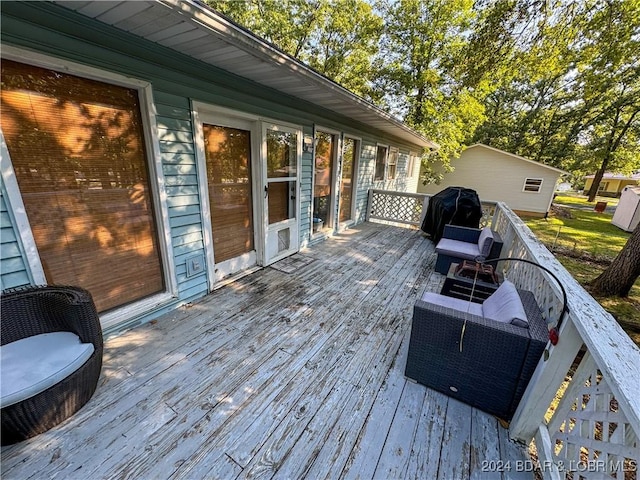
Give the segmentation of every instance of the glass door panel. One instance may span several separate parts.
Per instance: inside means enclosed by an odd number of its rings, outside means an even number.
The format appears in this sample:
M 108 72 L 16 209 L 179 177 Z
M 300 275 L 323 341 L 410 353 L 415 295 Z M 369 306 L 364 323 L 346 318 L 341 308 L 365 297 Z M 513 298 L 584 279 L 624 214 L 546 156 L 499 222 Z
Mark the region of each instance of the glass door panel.
M 166 289 L 151 182 L 144 137 L 143 120 L 137 92 L 131 89 L 3 59 L 1 101 L 2 130 L 45 278 L 48 283 L 78 285 L 90 291 L 98 311 L 102 313 L 162 292 Z
M 251 133 L 247 130 L 207 124 L 203 124 L 208 194 L 216 278 L 219 279 L 237 270 L 248 267 L 250 263 L 255 263 L 254 244 L 251 169 Z M 245 257 L 241 262 L 233 260 Z
M 333 203 L 334 165 L 336 144 L 335 135 L 317 130 L 316 137 L 314 172 L 313 215 L 313 233 L 324 231 L 331 230 L 333 221 L 332 208 Z
M 340 193 L 339 218 L 339 222 L 345 222 L 352 219 L 353 205 L 355 198 L 354 194 L 357 147 L 357 141 L 350 138 L 345 138 L 344 140 L 342 172 L 341 176 Z
M 298 170 L 301 137 L 299 132 L 287 127 L 268 125 L 264 129 L 266 163 L 264 161 L 265 197 L 264 205 L 265 213 L 265 255 L 264 264 L 267 265 L 290 254 L 297 252 L 299 243 L 298 234 L 299 230 L 297 216 L 298 202 Z
M 268 194 L 268 217 L 269 225 L 295 218 L 295 193 L 296 181 L 284 181 L 282 182 L 270 182 Z

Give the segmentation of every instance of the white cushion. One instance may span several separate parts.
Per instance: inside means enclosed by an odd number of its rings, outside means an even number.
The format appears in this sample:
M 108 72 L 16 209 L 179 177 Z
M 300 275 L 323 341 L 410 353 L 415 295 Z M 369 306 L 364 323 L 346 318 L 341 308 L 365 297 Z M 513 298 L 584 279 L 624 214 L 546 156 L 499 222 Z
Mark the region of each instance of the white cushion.
M 470 314 L 482 317 L 483 315 L 482 305 L 481 304 L 468 301 L 431 292 L 425 292 L 422 297 L 422 300 L 429 303 L 453 309 L 458 311 L 471 313 Z
M 489 256 L 494 239 L 493 233 L 489 227 L 484 227 L 481 231 L 479 237 L 478 244 L 478 248 L 482 256 L 486 258 Z
M 436 252 L 439 254 L 448 255 L 460 258 L 465 258 L 471 260 L 475 260 L 481 253 L 476 243 L 466 242 L 444 238 L 437 243 Z
M 0 392 L 0 406 L 3 408 L 34 396 L 56 384 L 74 372 L 86 362 L 94 352 L 93 344 L 86 344 L 81 342 L 78 336 L 70 332 L 55 332 L 23 338 L 0 347 L 0 371 L 1 375 Z
M 510 323 L 517 326 L 528 327 L 528 320 L 520 297 L 514 284 L 508 280 L 505 280 L 496 291 L 483 302 L 482 309 L 485 318 L 504 323 Z

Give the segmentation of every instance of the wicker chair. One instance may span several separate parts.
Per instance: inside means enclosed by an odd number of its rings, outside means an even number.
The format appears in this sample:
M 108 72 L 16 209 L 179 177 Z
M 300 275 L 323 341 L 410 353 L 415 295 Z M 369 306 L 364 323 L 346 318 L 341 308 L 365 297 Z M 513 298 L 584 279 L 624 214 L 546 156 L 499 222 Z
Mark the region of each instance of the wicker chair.
M 445 225 L 442 237 L 437 244 L 435 248 L 437 255 L 436 264 L 434 268 L 436 272 L 446 275 L 452 263 L 460 263 L 464 260 L 478 261 L 478 259 L 494 259 L 499 257 L 503 246 L 503 242 L 498 232 L 494 231 L 487 227 L 483 229 L 479 229 L 450 225 Z
M 518 290 L 528 322 L 528 328 L 500 322 L 482 316 L 481 306 L 446 297 L 441 305 L 420 300 L 415 303 L 405 376 L 417 382 L 505 420 L 511 419 L 546 345 L 548 337 L 547 325 L 531 292 Z M 461 309 L 463 303 L 470 307 Z M 454 307 L 446 306 L 448 301 Z
M 1 411 L 1 442 L 3 446 L 12 444 L 42 433 L 60 423 L 75 413 L 92 397 L 97 385 L 102 365 L 103 341 L 101 328 L 97 312 L 90 293 L 77 287 L 53 286 L 39 286 L 7 290 L 1 295 L 1 346 L 32 336 L 55 332 L 71 332 L 77 335 L 82 343 L 93 343 L 93 353 L 79 368 L 58 383 L 35 395 L 10 405 L 4 406 Z

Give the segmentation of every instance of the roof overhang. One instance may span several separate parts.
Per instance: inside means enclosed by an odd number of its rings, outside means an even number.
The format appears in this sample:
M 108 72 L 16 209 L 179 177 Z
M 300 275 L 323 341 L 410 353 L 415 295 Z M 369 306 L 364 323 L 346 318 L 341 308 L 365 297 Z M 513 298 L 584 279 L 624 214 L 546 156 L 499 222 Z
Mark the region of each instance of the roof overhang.
M 349 118 L 415 145 L 429 149 L 437 149 L 438 145 L 407 126 L 403 122 L 324 76 L 196 0 L 150 0 L 126 1 L 103 2 L 55 1 L 55 3 L 99 21 L 148 40 L 257 83 Z
M 569 172 L 560 169 L 532 160 L 520 156 L 515 154 L 486 145 L 481 143 L 477 143 L 467 147 L 463 150 L 468 150 L 474 148 L 483 148 L 497 152 L 511 157 L 519 160 L 533 164 L 537 166 L 542 167 L 555 172 L 561 175 L 568 175 Z

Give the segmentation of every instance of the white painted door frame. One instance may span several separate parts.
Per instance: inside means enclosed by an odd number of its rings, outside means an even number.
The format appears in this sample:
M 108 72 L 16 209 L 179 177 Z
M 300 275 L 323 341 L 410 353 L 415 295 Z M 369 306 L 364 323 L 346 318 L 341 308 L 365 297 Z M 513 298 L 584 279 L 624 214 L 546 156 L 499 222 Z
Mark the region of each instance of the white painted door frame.
M 274 121 L 262 122 L 261 175 L 262 184 L 255 195 L 261 200 L 262 222 L 262 230 L 264 234 L 264 248 L 262 260 L 264 266 L 268 265 L 297 252 L 299 248 L 300 217 L 301 213 L 300 188 L 301 164 L 303 133 L 300 127 L 280 123 Z M 295 176 L 274 178 L 269 180 L 267 170 L 267 134 L 269 130 L 294 134 L 296 143 L 296 171 Z M 294 217 L 269 225 L 269 214 L 268 205 L 269 183 L 295 182 L 294 191 L 289 193 L 294 204 Z M 282 243 L 285 239 L 289 248 L 283 248 Z
M 205 104 L 194 102 L 194 109 L 193 114 L 196 133 L 195 139 L 197 168 L 204 243 L 208 278 L 209 290 L 213 290 L 216 284 L 228 276 L 257 265 L 262 241 L 256 226 L 260 223 L 260 211 L 257 199 L 259 192 L 256 188 L 255 178 L 260 176 L 260 169 L 256 170 L 259 154 L 260 123 L 256 118 Z M 203 124 L 212 125 L 249 131 L 251 139 L 251 175 L 253 230 L 254 249 L 240 256 L 219 263 L 215 263 L 215 255 L 213 239 L 214 234 L 211 219 L 211 206 L 209 200 L 209 194 Z

